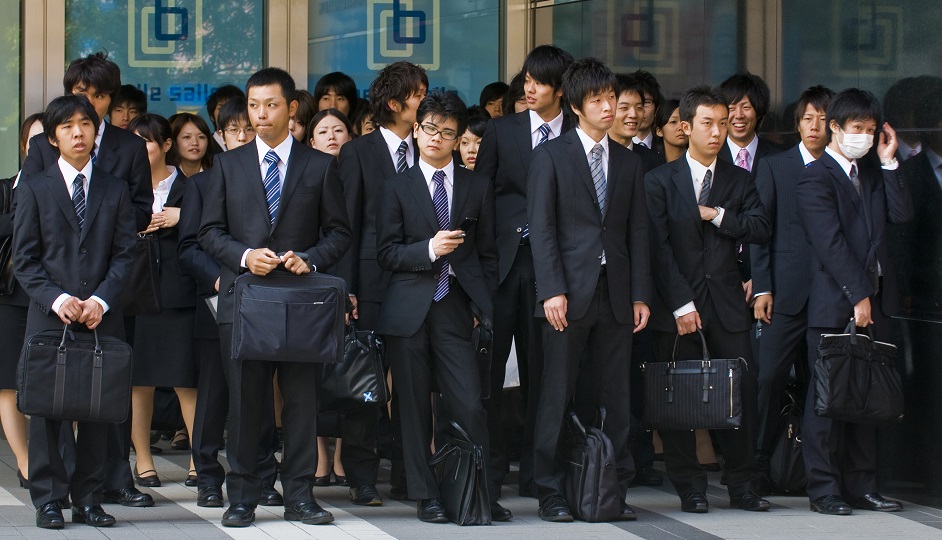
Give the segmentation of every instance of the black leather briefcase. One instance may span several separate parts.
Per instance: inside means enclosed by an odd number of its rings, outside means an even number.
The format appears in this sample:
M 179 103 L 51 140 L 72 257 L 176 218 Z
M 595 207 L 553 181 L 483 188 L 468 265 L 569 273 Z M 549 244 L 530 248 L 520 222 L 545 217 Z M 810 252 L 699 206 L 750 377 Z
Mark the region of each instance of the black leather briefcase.
M 568 412 L 560 459 L 565 472 L 563 487 L 565 496 L 575 517 L 586 522 L 604 522 L 616 520 L 621 514 L 621 497 L 615 460 L 615 454 L 611 441 L 603 431 L 605 416 L 605 408 L 599 408 L 599 426 L 584 427 L 573 410 Z
M 17 384 L 17 406 L 23 414 L 53 419 L 114 423 L 125 422 L 130 406 L 131 382 L 131 348 L 126 343 L 113 337 L 84 333 L 74 333 L 66 324 L 62 331 L 50 330 L 41 332 L 29 337 L 18 365 Z
M 358 331 L 351 320 L 344 341 L 344 354 L 343 361 L 338 363 L 329 363 L 324 365 L 318 393 L 319 411 L 326 414 L 347 412 L 365 407 L 374 407 L 385 405 L 389 400 L 389 393 L 386 383 L 384 364 L 384 350 L 382 338 L 371 331 Z
M 440 498 L 450 521 L 459 525 L 490 525 L 491 521 L 486 465 L 487 456 L 483 455 L 483 448 L 470 439 L 467 433 L 455 422 L 451 422 L 451 435 L 431 459 L 430 464 L 435 471 L 439 486 Z
M 301 275 L 276 270 L 264 277 L 246 273 L 236 278 L 232 335 L 232 357 L 238 360 L 248 360 L 333 363 L 342 361 L 343 350 L 346 292 L 344 279 L 335 276 L 313 272 Z
M 156 234 L 144 234 L 137 237 L 133 253 L 133 262 L 122 300 L 124 304 L 124 314 L 129 316 L 155 314 L 161 312 L 160 287 L 160 257 L 159 240 Z
M 648 363 L 643 366 L 645 401 L 644 420 L 654 429 L 690 430 L 697 429 L 727 429 L 740 427 L 742 419 L 741 392 L 743 371 L 747 366 L 744 359 L 711 359 L 704 335 L 698 330 L 702 343 L 703 359 L 680 361 L 676 360 L 677 347 L 680 336 L 675 339 L 672 361 Z

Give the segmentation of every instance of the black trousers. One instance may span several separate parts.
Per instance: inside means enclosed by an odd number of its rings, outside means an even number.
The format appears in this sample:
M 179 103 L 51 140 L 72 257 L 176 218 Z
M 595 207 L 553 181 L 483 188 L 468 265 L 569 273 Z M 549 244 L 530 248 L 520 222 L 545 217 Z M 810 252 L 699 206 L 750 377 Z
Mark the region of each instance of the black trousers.
M 723 327 L 713 311 L 712 305 L 708 301 L 706 306 L 698 306 L 708 350 L 713 358 L 744 358 L 749 367 L 743 371 L 741 391 L 743 415 L 741 429 L 711 430 L 711 434 L 720 447 L 725 460 L 728 492 L 731 498 L 737 498 L 755 489 L 759 476 L 759 471 L 755 456 L 756 392 L 756 371 L 752 361 L 752 350 L 749 331 L 730 332 Z M 695 431 L 689 430 L 658 430 L 664 446 L 664 458 L 668 476 L 680 496 L 695 492 L 707 492 L 707 474 L 697 460 Z M 702 359 L 702 343 L 697 333 L 681 337 L 678 349 L 677 360 Z M 658 361 L 670 361 L 677 333 L 654 332 L 655 355 Z
M 802 387 L 808 383 L 802 378 L 806 372 L 802 363 L 806 359 L 807 304 L 797 315 L 789 315 L 774 312 L 771 325 L 763 323 L 761 337 L 758 341 L 757 369 L 758 373 L 758 426 L 756 447 L 758 455 L 767 460 L 769 456 L 780 415 L 780 404 L 785 388 L 786 379 L 790 369 L 794 365 Z
M 584 421 L 590 421 L 596 406 L 605 406 L 607 416 L 603 430 L 611 440 L 615 453 L 615 462 L 623 498 L 635 472 L 628 444 L 630 417 L 629 365 L 631 356 L 632 325 L 619 323 L 615 320 L 609 298 L 607 276 L 601 275 L 586 315 L 580 319 L 568 319 L 568 325 L 562 332 L 556 331 L 546 320 L 542 321 L 544 360 L 542 384 L 534 434 L 534 479 L 541 505 L 549 496 L 562 495 L 563 470 L 556 460 L 556 453 L 566 412 L 578 387 L 594 389 L 590 396 L 580 392 L 575 401 L 576 411 Z
M 654 459 L 653 432 L 643 423 L 644 411 L 644 387 L 643 374 L 641 366 L 647 363 L 655 361 L 652 333 L 650 329 L 646 328 L 633 335 L 629 385 L 631 393 L 631 412 L 629 441 L 630 449 L 636 470 L 649 469 L 653 467 Z
M 79 506 L 100 505 L 105 482 L 107 435 L 112 424 L 85 422 L 79 422 L 77 440 L 72 433 L 72 422 L 33 417 L 29 426 L 29 443 L 28 447 L 29 465 L 30 495 L 33 503 L 37 508 L 49 502 L 66 499 L 71 495 L 72 504 Z M 72 461 L 68 465 L 62 453 L 62 448 L 69 449 L 66 453 Z
M 394 384 L 397 389 L 401 418 L 404 461 L 409 498 L 418 499 L 439 498 L 439 492 L 434 472 L 428 464 L 432 437 L 432 410 L 430 396 L 434 376 L 450 418 L 463 428 L 474 442 L 483 448 L 484 455 L 488 455 L 489 447 L 486 414 L 481 401 L 481 385 L 475 350 L 471 338 L 474 323 L 469 298 L 454 280 L 448 294 L 438 302 L 433 302 L 423 323 L 415 334 L 409 337 L 387 336 L 386 340 Z M 491 500 L 496 500 L 497 494 L 491 492 Z
M 513 263 L 506 277 L 499 287 L 495 303 L 494 348 L 490 372 L 490 397 L 485 402 L 488 418 L 491 448 L 488 470 L 489 481 L 499 490 L 509 466 L 510 442 L 502 425 L 503 387 L 506 371 L 506 364 L 512 344 L 516 344 L 516 352 L 521 388 L 526 409 L 521 446 L 519 484 L 522 489 L 532 482 L 533 476 L 532 444 L 543 362 L 541 324 L 534 314 L 536 299 L 535 277 L 531 250 L 528 244 L 519 246 Z
M 372 406 L 344 413 L 342 421 L 342 446 L 341 459 L 350 487 L 355 488 L 365 485 L 376 485 L 379 467 L 379 457 L 376 450 L 379 410 Z M 375 302 L 359 301 L 357 327 L 361 330 L 372 330 L 375 326 L 380 304 Z
M 264 434 L 262 427 L 270 409 L 261 404 L 271 401 L 271 390 L 275 366 L 284 402 L 282 414 L 284 452 L 280 472 L 286 508 L 314 500 L 312 491 L 317 457 L 316 435 L 317 381 L 320 365 L 315 363 L 287 362 L 276 363 L 248 360 L 240 362 L 231 358 L 232 324 L 221 324 L 220 331 L 224 368 L 229 389 L 229 422 L 227 442 L 227 455 L 231 471 L 225 477 L 230 504 L 244 504 L 255 507 L 259 501 L 264 473 L 258 466 L 259 457 L 271 439 Z

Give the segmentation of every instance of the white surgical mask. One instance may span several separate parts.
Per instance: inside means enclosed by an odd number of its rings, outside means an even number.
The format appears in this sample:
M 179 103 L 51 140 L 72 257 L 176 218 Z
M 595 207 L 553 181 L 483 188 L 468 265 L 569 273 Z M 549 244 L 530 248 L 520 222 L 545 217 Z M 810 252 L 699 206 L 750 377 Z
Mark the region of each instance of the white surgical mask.
M 867 134 L 863 133 L 855 134 L 845 133 L 841 128 L 841 138 L 838 139 L 838 145 L 841 152 L 847 159 L 852 160 L 858 159 L 864 156 L 869 151 L 872 146 L 874 137 L 872 134 Z

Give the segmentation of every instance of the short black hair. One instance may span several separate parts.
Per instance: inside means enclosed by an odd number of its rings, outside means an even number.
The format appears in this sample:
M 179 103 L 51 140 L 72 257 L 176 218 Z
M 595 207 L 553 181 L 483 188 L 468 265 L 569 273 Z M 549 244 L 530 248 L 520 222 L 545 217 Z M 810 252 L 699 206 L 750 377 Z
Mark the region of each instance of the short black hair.
M 145 93 L 137 87 L 133 85 L 122 85 L 114 97 L 109 108 L 113 109 L 118 106 L 126 106 L 137 109 L 140 114 L 147 113 L 147 97 Z
M 180 159 L 177 147 L 177 138 L 184 127 L 189 123 L 193 123 L 196 128 L 207 137 L 207 149 L 204 155 L 201 159 L 201 168 L 207 170 L 211 168 L 213 164 L 213 147 L 211 143 L 212 137 L 212 133 L 204 119 L 196 114 L 185 112 L 172 115 L 168 120 L 171 127 L 171 137 L 173 141 L 173 145 L 169 154 L 168 152 L 168 163 L 175 166 L 180 165 Z
M 827 108 L 826 122 L 828 127 L 827 131 L 828 141 L 830 141 L 831 133 L 830 125 L 832 120 L 837 122 L 842 129 L 848 121 L 872 119 L 877 125 L 876 132 L 880 131 L 882 123 L 882 111 L 878 100 L 871 92 L 855 88 L 848 88 L 836 94 L 831 100 Z
M 699 85 L 688 89 L 683 95 L 679 102 L 680 116 L 681 120 L 689 123 L 693 121 L 699 106 L 713 107 L 721 104 L 728 111 L 729 103 L 723 94 L 718 89 L 705 85 Z
M 162 144 L 168 139 L 173 139 L 171 126 L 169 121 L 163 117 L 159 115 L 151 113 L 145 113 L 133 119 L 128 126 L 128 131 L 135 133 L 147 141 Z
M 809 105 L 820 111 L 827 111 L 830 100 L 834 97 L 835 93 L 830 89 L 822 85 L 817 85 L 808 88 L 802 92 L 795 106 L 794 114 L 794 118 L 796 129 L 799 124 L 806 108 Z
M 555 90 L 561 89 L 563 83 L 562 78 L 564 73 L 574 60 L 573 56 L 561 48 L 551 45 L 541 45 L 536 47 L 527 55 L 521 72 L 538 82 L 550 86 Z
M 738 103 L 743 97 L 747 97 L 756 113 L 757 119 L 756 129 L 760 126 L 770 107 L 770 89 L 762 78 L 748 72 L 743 72 L 732 75 L 720 84 L 718 89 L 727 101 L 727 105 Z
M 586 57 L 572 63 L 562 75 L 562 87 L 563 97 L 571 108 L 582 110 L 587 97 L 607 91 L 616 91 L 617 81 L 615 74 L 601 61 L 591 57 Z
M 83 95 L 76 95 L 68 94 L 53 99 L 48 105 L 42 115 L 42 123 L 44 131 L 51 142 L 56 140 L 56 129 L 59 125 L 67 122 L 78 112 L 91 120 L 94 126 L 96 137 L 100 123 L 100 119 L 90 101 Z
M 277 85 L 281 88 L 282 94 L 288 104 L 289 103 L 296 100 L 296 88 L 295 81 L 289 73 L 281 68 L 271 67 L 259 70 L 249 77 L 245 87 L 245 92 L 247 96 L 250 89 L 254 87 L 262 86 Z
M 319 102 L 322 97 L 332 90 L 337 94 L 344 96 L 349 103 L 351 116 L 354 112 L 358 103 L 358 95 L 355 81 L 348 75 L 342 72 L 333 72 L 325 75 L 318 80 L 314 87 L 313 96 L 316 102 Z
M 441 120 L 455 119 L 456 123 L 456 131 L 459 137 L 467 130 L 468 121 L 468 114 L 466 105 L 456 93 L 437 90 L 427 94 L 418 107 L 416 113 L 416 123 L 421 124 L 425 118 L 433 118 Z
M 428 78 L 426 72 L 422 67 L 407 61 L 398 61 L 383 68 L 371 84 L 369 91 L 370 109 L 374 123 L 378 126 L 385 126 L 394 123 L 393 111 L 388 106 L 389 100 L 394 100 L 403 105 L 408 98 L 418 92 L 423 85 L 428 89 Z
M 509 85 L 501 81 L 496 81 L 485 86 L 482 90 L 479 96 L 479 104 L 481 107 L 485 107 L 491 102 L 498 99 L 502 99 L 509 89 Z
M 245 97 L 235 97 L 226 101 L 219 110 L 216 120 L 217 130 L 225 130 L 230 123 L 241 123 L 250 124 L 247 109 L 247 102 Z
M 317 112 L 305 127 L 303 144 L 310 147 L 310 141 L 313 136 L 316 127 L 325 117 L 330 116 L 336 117 L 343 123 L 352 139 L 353 133 L 352 126 L 349 119 L 342 112 L 335 108 L 329 108 Z
M 217 129 L 223 129 L 224 127 L 219 127 L 218 119 L 215 118 L 215 111 L 220 102 L 224 103 L 232 99 L 239 98 L 245 98 L 246 96 L 242 89 L 232 84 L 228 84 L 219 87 L 209 96 L 206 103 L 206 107 L 208 115 L 215 125 Z
M 644 100 L 644 88 L 636 77 L 631 74 L 616 74 L 616 90 L 615 88 L 616 98 L 625 92 L 633 92 L 638 94 Z
M 522 71 L 514 75 L 504 96 L 502 104 L 502 110 L 506 116 L 507 115 L 515 113 L 515 102 L 525 94 L 524 85 L 525 73 Z
M 319 109 L 318 105 L 318 101 L 309 91 L 300 88 L 296 93 L 296 99 L 298 102 L 298 106 L 295 112 L 294 122 L 306 128 Z
M 483 137 L 487 124 L 491 118 L 490 115 L 484 107 L 479 105 L 474 105 L 468 108 L 468 120 L 466 130 L 470 130 L 475 135 L 479 137 Z
M 674 111 L 680 107 L 680 101 L 676 99 L 667 99 L 656 109 L 654 122 L 652 127 L 654 128 L 663 130 L 669 121 Z
M 117 64 L 108 59 L 107 53 L 99 52 L 72 61 L 67 69 L 63 78 L 64 93 L 71 94 L 76 86 L 93 87 L 99 92 L 106 94 L 113 100 L 121 85 L 120 69 Z
M 353 129 L 350 136 L 355 137 L 362 135 L 360 132 L 361 126 L 365 119 L 369 119 L 372 124 L 372 118 L 370 112 L 369 102 L 363 98 L 359 98 L 356 107 L 354 108 L 350 119 Z
M 664 100 L 660 85 L 655 76 L 649 72 L 641 69 L 634 71 L 631 75 L 637 79 L 643 91 L 642 96 L 643 100 L 645 98 L 644 93 L 648 94 L 654 102 L 655 108 L 659 108 Z

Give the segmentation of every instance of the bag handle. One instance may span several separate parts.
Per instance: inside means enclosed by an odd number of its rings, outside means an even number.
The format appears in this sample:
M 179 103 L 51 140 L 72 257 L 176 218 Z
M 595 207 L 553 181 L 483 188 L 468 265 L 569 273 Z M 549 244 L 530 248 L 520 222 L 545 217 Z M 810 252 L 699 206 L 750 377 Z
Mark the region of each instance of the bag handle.
M 586 436 L 586 432 L 585 428 L 579 419 L 574 410 L 570 408 L 567 412 L 567 415 L 571 423 L 577 430 L 581 435 L 584 439 Z
M 60 352 L 65 350 L 67 337 L 69 337 L 71 341 L 74 341 L 74 334 L 70 333 L 71 324 L 64 324 L 63 333 L 62 338 L 58 347 Z M 100 344 L 99 337 L 97 333 L 97 329 L 92 329 L 95 341 L 95 354 L 101 354 L 102 350 Z
M 849 333 L 851 337 L 851 343 L 856 344 L 857 342 L 858 328 L 856 324 L 856 319 L 853 317 L 851 317 L 844 331 L 845 333 Z M 872 325 L 868 325 L 865 329 L 866 330 L 866 334 L 870 339 L 870 343 L 872 344 L 874 340 L 872 329 Z
M 697 332 L 699 335 L 702 345 L 702 349 L 703 361 L 709 362 L 711 357 L 710 356 L 704 334 L 698 327 Z M 675 336 L 675 340 L 672 355 L 672 361 L 677 361 L 677 353 L 679 341 L 681 337 L 679 333 Z

